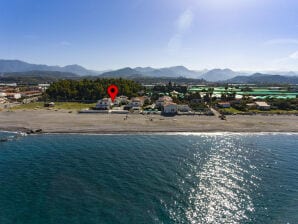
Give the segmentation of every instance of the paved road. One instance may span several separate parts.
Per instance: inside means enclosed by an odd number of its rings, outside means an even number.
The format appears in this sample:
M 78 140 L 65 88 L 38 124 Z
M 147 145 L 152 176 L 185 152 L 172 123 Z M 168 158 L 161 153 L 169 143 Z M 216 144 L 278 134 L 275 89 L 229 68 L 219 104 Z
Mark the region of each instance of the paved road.
M 216 117 L 219 117 L 221 115 L 218 111 L 211 107 L 208 108 L 213 112 Z

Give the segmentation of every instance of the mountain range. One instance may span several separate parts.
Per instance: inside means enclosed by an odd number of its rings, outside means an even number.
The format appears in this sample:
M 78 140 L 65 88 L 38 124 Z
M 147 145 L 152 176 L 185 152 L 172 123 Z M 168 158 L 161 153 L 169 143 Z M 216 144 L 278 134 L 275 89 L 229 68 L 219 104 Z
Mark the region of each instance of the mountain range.
M 237 76 L 233 78 L 223 81 L 227 83 L 248 84 L 271 84 L 275 83 L 282 84 L 298 84 L 298 76 L 291 76 L 273 75 L 269 74 L 255 73 L 255 74 L 247 76 Z
M 80 75 L 98 75 L 98 73 L 94 71 L 90 70 L 87 69 L 79 65 L 73 64 L 75 65 L 68 65 L 63 67 L 57 66 L 51 66 L 39 64 L 31 64 L 23 61 L 17 60 L 0 60 L 0 73 L 22 72 L 37 71 L 52 71 L 67 72 L 74 73 Z
M 191 70 L 183 66 L 178 66 L 161 68 L 141 67 L 132 68 L 128 67 L 104 72 L 89 70 L 79 65 L 55 66 L 51 66 L 39 64 L 33 64 L 18 60 L 0 60 L 0 76 L 8 73 L 11 75 L 19 76 L 38 73 L 38 71 L 43 72 L 59 72 L 54 74 L 61 77 L 86 76 L 90 76 L 114 78 L 118 77 L 127 78 L 162 78 L 177 78 L 181 77 L 193 79 L 203 79 L 209 82 L 219 82 L 242 83 L 285 83 L 298 84 L 297 80 L 298 74 L 297 72 L 275 72 L 273 71 L 268 74 L 262 73 L 242 72 L 234 71 L 230 69 L 219 69 L 203 70 L 199 71 Z

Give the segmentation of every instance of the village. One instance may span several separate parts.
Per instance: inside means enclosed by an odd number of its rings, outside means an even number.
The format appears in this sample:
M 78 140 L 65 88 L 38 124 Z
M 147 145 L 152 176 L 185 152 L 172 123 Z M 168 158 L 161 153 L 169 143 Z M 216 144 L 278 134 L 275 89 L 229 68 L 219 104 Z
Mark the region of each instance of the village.
M 167 84 L 143 85 L 142 90 L 137 93 L 137 96 L 131 97 L 123 95 L 117 96 L 113 102 L 109 97 L 105 97 L 98 100 L 86 108 L 83 107 L 84 102 L 76 102 L 83 104 L 78 113 L 104 113 L 127 114 L 158 114 L 164 116 L 187 115 L 215 115 L 220 116 L 240 114 L 247 115 L 252 115 L 257 113 L 266 114 L 270 113 L 283 114 L 297 114 L 298 107 L 297 98 L 298 94 L 297 90 L 297 86 L 278 87 L 246 85 L 209 86 L 205 85 L 193 86 L 195 85 L 176 85 L 173 83 L 165 83 Z M 40 84 L 32 86 L 26 86 L 13 84 L 0 84 L 0 109 L 21 108 L 36 102 L 43 103 L 45 107 L 50 109 L 55 107 L 58 102 L 45 100 L 46 91 L 50 86 L 50 84 Z

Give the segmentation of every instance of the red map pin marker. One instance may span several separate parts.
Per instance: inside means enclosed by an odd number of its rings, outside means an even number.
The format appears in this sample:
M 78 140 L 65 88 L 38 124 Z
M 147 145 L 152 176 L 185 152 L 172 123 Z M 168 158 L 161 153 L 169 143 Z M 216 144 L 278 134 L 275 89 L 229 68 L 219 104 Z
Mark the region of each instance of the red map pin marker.
M 107 91 L 109 95 L 112 100 L 112 102 L 114 102 L 116 95 L 117 97 L 118 91 L 118 87 L 115 85 L 110 85 L 107 90 Z

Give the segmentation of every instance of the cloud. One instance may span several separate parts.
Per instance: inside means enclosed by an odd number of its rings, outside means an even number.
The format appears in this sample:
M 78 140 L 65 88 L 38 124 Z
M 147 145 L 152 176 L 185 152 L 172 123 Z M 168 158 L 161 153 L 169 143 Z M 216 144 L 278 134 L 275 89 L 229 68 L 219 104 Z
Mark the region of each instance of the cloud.
M 278 39 L 272 39 L 265 42 L 265 45 L 277 45 L 292 44 L 298 44 L 298 39 L 292 38 L 280 38 Z
M 70 46 L 72 44 L 70 42 L 66 41 L 62 41 L 61 40 L 60 45 L 65 46 Z
M 182 13 L 177 21 L 177 27 L 180 32 L 183 32 L 187 30 L 191 27 L 192 24 L 194 19 L 194 15 L 192 11 L 189 9 L 187 10 Z
M 168 51 L 172 53 L 181 50 L 183 39 L 187 32 L 191 27 L 193 23 L 194 19 L 194 15 L 192 10 L 188 9 L 181 13 L 179 17 L 175 22 L 175 27 L 176 25 L 175 32 L 171 37 L 169 40 L 167 45 Z
M 298 51 L 295 52 L 289 55 L 289 58 L 292 59 L 298 59 Z
M 273 69 L 286 70 L 297 70 L 298 68 L 298 63 L 297 65 L 298 59 L 298 51 L 296 51 L 284 57 L 274 59 L 270 64 L 273 66 Z

